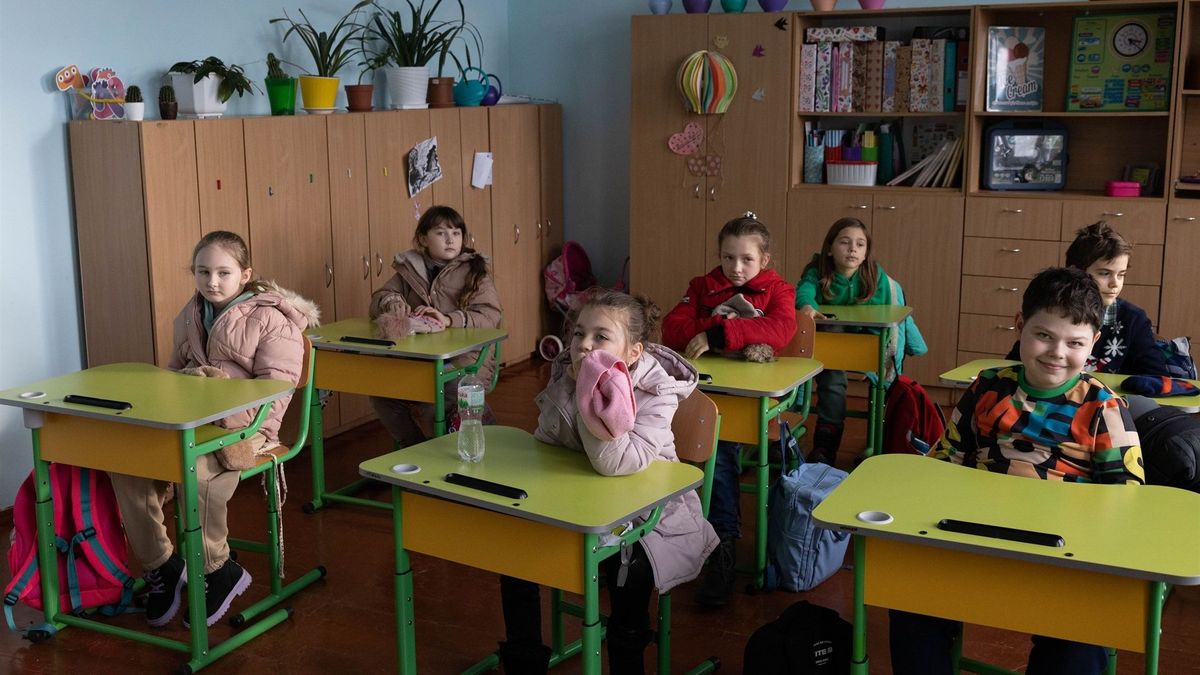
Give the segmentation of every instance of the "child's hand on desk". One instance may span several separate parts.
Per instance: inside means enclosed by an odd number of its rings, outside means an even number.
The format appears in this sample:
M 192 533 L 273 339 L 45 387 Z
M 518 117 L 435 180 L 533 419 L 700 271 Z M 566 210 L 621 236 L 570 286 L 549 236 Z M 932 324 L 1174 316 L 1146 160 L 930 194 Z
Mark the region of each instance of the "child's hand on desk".
M 179 371 L 182 374 L 200 377 L 205 377 L 221 379 L 229 379 L 229 375 L 215 366 L 205 365 L 195 367 L 185 368 Z
M 709 343 L 706 333 L 702 332 L 692 338 L 686 346 L 684 356 L 688 359 L 693 359 L 697 358 L 710 349 Z
M 823 319 L 827 318 L 825 315 L 818 311 L 811 305 L 805 305 L 798 310 L 802 315 L 816 319 Z
M 413 313 L 418 316 L 426 316 L 439 322 L 443 328 L 449 327 L 451 322 L 448 317 L 433 307 L 427 306 L 420 306 L 415 309 Z

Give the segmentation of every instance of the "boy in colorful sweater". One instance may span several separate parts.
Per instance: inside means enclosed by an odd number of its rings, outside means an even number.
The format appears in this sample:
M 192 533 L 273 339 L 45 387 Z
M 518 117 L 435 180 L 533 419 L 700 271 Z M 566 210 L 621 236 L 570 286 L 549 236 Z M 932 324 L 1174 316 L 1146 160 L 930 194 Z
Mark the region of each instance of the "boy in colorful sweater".
M 931 454 L 965 467 L 1047 480 L 1141 485 L 1144 477 L 1139 441 L 1133 421 L 1123 401 L 1082 370 L 1100 333 L 1103 310 L 1099 289 L 1086 272 L 1076 268 L 1050 268 L 1036 275 L 1025 292 L 1018 321 L 1020 365 L 982 371 L 958 403 L 944 435 Z M 952 673 L 952 643 L 961 630 L 960 622 L 891 610 L 890 615 L 890 645 L 895 675 Z M 1034 635 L 1027 674 L 1101 674 L 1108 660 L 1103 647 Z

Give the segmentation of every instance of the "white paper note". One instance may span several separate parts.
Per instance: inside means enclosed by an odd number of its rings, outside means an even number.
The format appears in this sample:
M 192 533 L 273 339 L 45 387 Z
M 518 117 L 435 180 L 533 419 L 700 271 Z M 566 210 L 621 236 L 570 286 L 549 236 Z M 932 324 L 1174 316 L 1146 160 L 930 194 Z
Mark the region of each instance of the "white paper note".
M 492 184 L 492 166 L 493 162 L 492 153 L 488 152 L 475 152 L 474 159 L 471 185 L 475 188 L 480 189 Z

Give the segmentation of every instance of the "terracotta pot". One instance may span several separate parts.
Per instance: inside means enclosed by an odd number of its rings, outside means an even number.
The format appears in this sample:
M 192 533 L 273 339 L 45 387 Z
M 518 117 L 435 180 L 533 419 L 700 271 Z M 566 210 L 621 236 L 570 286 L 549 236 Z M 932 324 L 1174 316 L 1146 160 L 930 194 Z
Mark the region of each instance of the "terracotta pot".
M 453 97 L 453 86 L 455 81 L 453 77 L 431 77 L 428 81 L 427 97 L 428 103 L 430 108 L 443 108 L 454 107 L 455 103 Z
M 158 105 L 161 119 L 164 120 L 173 120 L 177 118 L 178 106 L 177 101 L 159 101 Z
M 349 111 L 356 112 L 372 111 L 373 107 L 373 90 L 374 86 L 369 84 L 344 85 L 347 98 Z
M 810 0 L 810 1 L 815 11 L 832 11 L 836 4 L 836 0 Z

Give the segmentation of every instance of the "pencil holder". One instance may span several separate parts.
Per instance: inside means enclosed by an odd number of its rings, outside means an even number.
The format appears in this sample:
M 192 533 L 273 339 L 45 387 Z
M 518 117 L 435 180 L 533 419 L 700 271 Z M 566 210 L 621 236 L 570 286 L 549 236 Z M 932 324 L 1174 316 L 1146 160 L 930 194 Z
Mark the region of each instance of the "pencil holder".
M 804 156 L 803 181 L 806 183 L 824 183 L 824 158 L 825 150 L 823 145 L 817 145 L 815 146 L 806 146 Z

